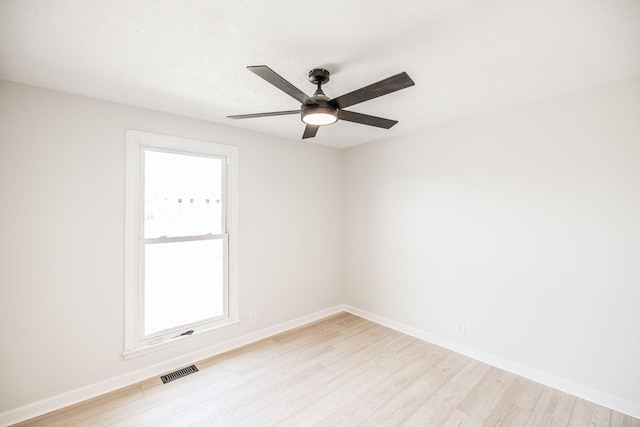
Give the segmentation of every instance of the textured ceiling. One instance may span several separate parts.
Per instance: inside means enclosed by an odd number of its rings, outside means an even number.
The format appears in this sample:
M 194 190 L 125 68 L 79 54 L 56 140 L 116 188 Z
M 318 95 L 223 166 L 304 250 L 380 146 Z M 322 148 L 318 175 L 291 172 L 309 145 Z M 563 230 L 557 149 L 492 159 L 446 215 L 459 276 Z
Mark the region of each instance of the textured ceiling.
M 0 5 L 0 75 L 2 79 L 164 111 L 299 140 L 304 127 L 297 115 L 232 121 L 226 115 L 297 109 L 297 102 L 244 68 L 248 65 L 267 65 L 310 95 L 314 89 L 307 79 L 307 70 L 321 66 L 332 72 L 332 79 L 323 89 L 332 98 L 405 70 L 417 84 L 413 87 L 351 107 L 353 111 L 400 120 L 394 128 L 386 130 L 342 121 L 322 128 L 312 142 L 344 148 L 635 75 L 640 73 L 640 0 L 540 0 L 532 1 L 409 0 L 395 1 L 367 0 L 309 2 L 297 0 L 178 1 L 174 0 L 1 0 Z

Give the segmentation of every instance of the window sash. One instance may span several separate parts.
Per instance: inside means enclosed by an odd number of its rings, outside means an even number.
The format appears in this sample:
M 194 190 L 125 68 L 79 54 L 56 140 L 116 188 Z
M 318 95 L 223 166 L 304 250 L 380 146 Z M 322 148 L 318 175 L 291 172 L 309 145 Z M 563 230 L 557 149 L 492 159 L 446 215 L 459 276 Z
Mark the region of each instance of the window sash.
M 228 234 L 228 216 L 229 212 L 228 205 L 228 196 L 229 192 L 228 183 L 228 173 L 229 157 L 212 154 L 207 154 L 190 150 L 184 150 L 165 148 L 160 148 L 152 146 L 142 145 L 139 148 L 139 181 L 140 185 L 139 189 L 140 205 L 138 234 L 140 239 L 145 239 L 145 175 L 145 153 L 146 151 L 180 155 L 184 155 L 209 158 L 221 160 L 221 222 L 220 226 L 221 234 Z M 183 235 L 181 236 L 171 236 L 174 237 L 186 237 L 191 235 Z
M 137 332 L 139 341 L 147 345 L 156 344 L 163 341 L 179 337 L 181 333 L 188 332 L 190 329 L 196 332 L 202 329 L 207 329 L 211 323 L 227 319 L 229 315 L 229 253 L 228 234 L 217 235 L 207 234 L 208 235 L 180 237 L 165 237 L 146 239 L 140 239 L 139 244 L 139 287 L 138 291 L 140 296 L 138 300 L 138 328 Z M 175 327 L 164 329 L 160 331 L 146 335 L 145 332 L 145 306 L 146 302 L 145 295 L 146 284 L 145 279 L 145 246 L 149 245 L 195 241 L 203 241 L 206 240 L 223 240 L 223 311 L 222 315 L 179 325 Z

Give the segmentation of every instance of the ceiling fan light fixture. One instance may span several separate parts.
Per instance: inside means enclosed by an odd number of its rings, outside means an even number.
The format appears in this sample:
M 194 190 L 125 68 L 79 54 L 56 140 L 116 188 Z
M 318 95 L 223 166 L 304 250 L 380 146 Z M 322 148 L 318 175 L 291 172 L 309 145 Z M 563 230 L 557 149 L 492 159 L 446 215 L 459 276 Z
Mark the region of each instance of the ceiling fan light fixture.
M 302 121 L 307 124 L 319 126 L 333 124 L 338 120 L 338 110 L 329 107 L 317 106 L 304 106 L 307 107 L 302 109 L 301 116 Z

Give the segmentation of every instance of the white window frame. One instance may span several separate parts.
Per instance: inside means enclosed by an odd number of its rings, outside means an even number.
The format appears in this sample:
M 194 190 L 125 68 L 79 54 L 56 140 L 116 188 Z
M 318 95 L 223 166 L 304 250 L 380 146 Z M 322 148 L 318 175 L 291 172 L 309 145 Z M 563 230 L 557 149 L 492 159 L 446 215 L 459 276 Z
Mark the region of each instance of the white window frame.
M 125 329 L 124 358 L 128 359 L 211 334 L 219 329 L 239 324 L 238 280 L 238 147 L 205 141 L 156 134 L 132 130 L 126 130 L 126 177 L 125 200 L 125 302 L 124 319 Z M 226 289 L 225 314 L 222 319 L 191 325 L 186 329 L 194 331 L 189 335 L 180 335 L 182 331 L 178 329 L 162 335 L 154 334 L 145 338 L 143 329 L 144 315 L 144 285 L 142 280 L 141 253 L 144 226 L 143 219 L 143 159 L 142 152 L 147 149 L 187 154 L 212 156 L 226 159 L 226 173 L 224 178 L 225 220 L 226 260 Z

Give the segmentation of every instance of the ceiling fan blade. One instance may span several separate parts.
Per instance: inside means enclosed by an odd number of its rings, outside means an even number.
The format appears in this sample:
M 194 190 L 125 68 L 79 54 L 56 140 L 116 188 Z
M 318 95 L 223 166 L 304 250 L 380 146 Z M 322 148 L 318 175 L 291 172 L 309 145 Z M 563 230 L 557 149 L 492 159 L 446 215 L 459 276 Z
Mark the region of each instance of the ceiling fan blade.
M 330 103 L 335 105 L 340 108 L 344 108 L 369 100 L 397 91 L 415 85 L 414 81 L 410 78 L 406 72 L 403 72 L 398 74 L 364 87 L 338 97 L 331 100 Z
M 343 110 L 339 110 L 339 119 L 356 123 L 378 127 L 388 129 L 395 125 L 398 121 L 378 117 L 355 112 Z
M 310 98 L 304 93 L 267 66 L 263 65 L 257 66 L 248 66 L 247 68 L 254 73 L 300 102 L 304 104 L 318 104 Z
M 227 118 L 236 119 L 256 118 L 261 117 L 277 116 L 282 115 L 300 114 L 300 110 L 289 110 L 287 111 L 282 111 L 262 113 L 235 115 L 227 116 Z
M 307 124 L 304 131 L 302 138 L 303 139 L 311 138 L 315 136 L 319 128 L 319 126 L 315 125 L 309 125 Z

